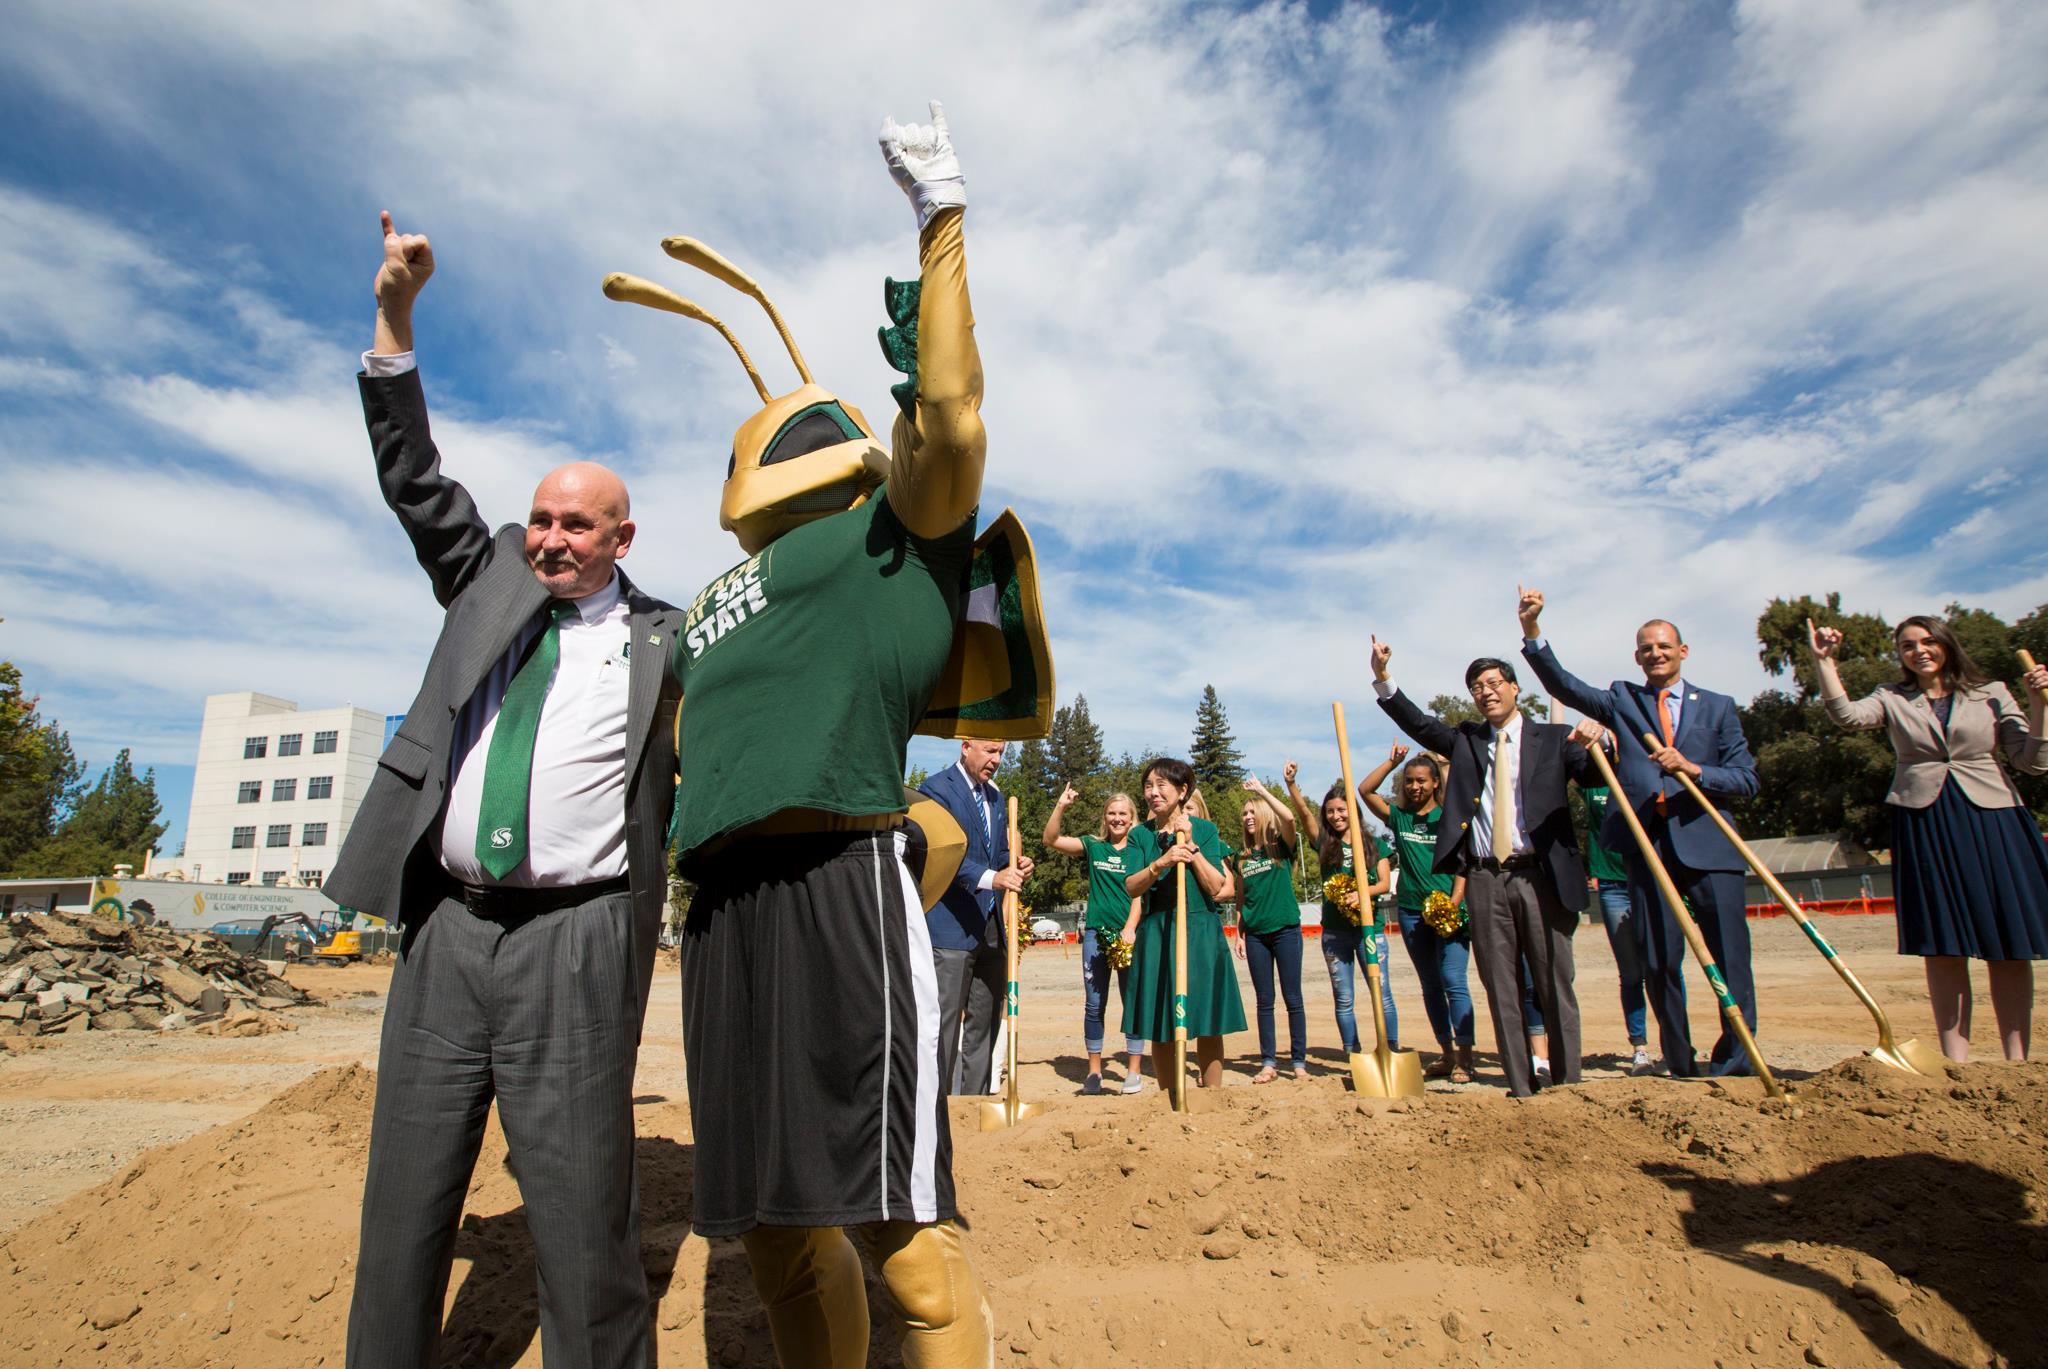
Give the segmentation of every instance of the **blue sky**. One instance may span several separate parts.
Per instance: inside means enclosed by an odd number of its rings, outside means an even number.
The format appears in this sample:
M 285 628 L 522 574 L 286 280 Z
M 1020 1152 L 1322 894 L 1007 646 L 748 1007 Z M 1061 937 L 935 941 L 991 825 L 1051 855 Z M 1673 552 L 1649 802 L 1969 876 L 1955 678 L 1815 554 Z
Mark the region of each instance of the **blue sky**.
M 433 237 L 441 266 L 419 308 L 419 350 L 445 458 L 495 522 L 517 518 L 545 468 L 587 454 L 628 476 L 643 534 L 626 566 L 650 590 L 680 600 L 739 556 L 714 519 L 725 453 L 752 394 L 709 330 L 602 300 L 597 282 L 615 268 L 683 285 L 728 318 L 778 386 L 790 381 L 764 319 L 661 257 L 663 234 L 703 237 L 757 274 L 783 309 L 820 378 L 875 415 L 892 378 L 873 345 L 882 276 L 914 270 L 912 220 L 872 144 L 876 124 L 945 98 L 969 185 L 969 263 L 988 384 L 989 506 L 1016 505 L 1039 538 L 1063 698 L 1084 691 L 1115 749 L 1183 746 L 1202 685 L 1216 684 L 1252 764 L 1334 772 L 1327 703 L 1347 699 L 1361 751 L 1388 740 L 1366 682 L 1366 634 L 1396 643 L 1395 672 L 1419 694 L 1452 689 L 1471 655 L 1511 652 L 1516 582 L 1543 586 L 1559 655 L 1586 676 L 1625 675 L 1632 627 L 1653 614 L 1684 626 L 1696 682 L 1744 696 L 1763 686 L 1752 625 L 1771 595 L 1828 592 L 1894 617 L 1959 599 L 2018 614 L 2048 599 L 2040 462 L 2048 386 L 2048 15 L 2035 3 L 1201 5 L 1017 3 L 903 11 L 854 5 L 596 6 L 566 25 L 560 8 L 20 1 L 0 61 L 0 468 L 12 515 L 0 556 L 0 646 L 96 766 L 124 744 L 166 776 L 167 809 L 181 817 L 203 695 L 237 688 L 395 713 L 410 699 L 439 615 L 375 489 L 350 375 L 368 337 L 378 209 Z

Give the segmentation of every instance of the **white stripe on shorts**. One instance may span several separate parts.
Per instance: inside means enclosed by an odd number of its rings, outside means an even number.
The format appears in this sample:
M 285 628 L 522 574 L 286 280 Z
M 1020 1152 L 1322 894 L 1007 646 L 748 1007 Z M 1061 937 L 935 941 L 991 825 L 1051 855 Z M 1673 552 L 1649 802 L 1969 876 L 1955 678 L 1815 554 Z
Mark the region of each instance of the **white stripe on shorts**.
M 916 1116 L 911 1174 L 912 1219 L 926 1223 L 937 1220 L 936 1173 L 938 1110 L 939 1106 L 938 1047 L 941 1015 L 934 956 L 920 893 L 905 860 L 906 836 L 899 832 L 894 837 L 895 862 L 899 877 L 906 929 L 906 943 L 917 1012 L 917 1073 L 915 1082 Z

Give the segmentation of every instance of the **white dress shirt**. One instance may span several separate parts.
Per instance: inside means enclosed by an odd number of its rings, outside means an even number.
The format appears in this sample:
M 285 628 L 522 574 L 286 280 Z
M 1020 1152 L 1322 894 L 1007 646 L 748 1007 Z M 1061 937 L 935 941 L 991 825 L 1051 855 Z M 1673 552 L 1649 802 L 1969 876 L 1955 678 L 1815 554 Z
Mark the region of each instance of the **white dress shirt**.
M 992 855 L 995 849 L 994 834 L 995 813 L 1002 798 L 992 783 L 985 784 L 969 773 L 963 762 L 956 762 L 956 769 L 960 772 L 970 791 L 981 805 L 981 811 Z M 977 890 L 986 891 L 993 888 L 993 869 L 983 871 L 976 885 Z M 1002 822 L 1007 826 L 1006 812 Z
M 1526 829 L 1520 781 L 1520 746 L 1523 717 L 1518 711 L 1503 729 L 1492 729 L 1492 744 L 1482 758 L 1482 785 L 1478 806 L 1471 823 L 1471 844 L 1468 849 L 1477 857 L 1491 856 L 1492 848 L 1492 822 L 1494 785 L 1493 750 L 1505 741 L 1508 748 L 1506 759 L 1508 775 L 1512 786 L 1511 799 L 1514 828 L 1511 844 L 1511 855 L 1527 854 L 1534 848 Z M 1374 680 L 1375 693 L 1383 700 L 1391 698 L 1400 688 L 1392 678 L 1384 681 Z
M 451 782 L 441 828 L 442 865 L 452 877 L 467 884 L 562 888 L 626 875 L 625 804 L 629 684 L 629 613 L 616 572 L 608 586 L 576 602 L 577 613 L 565 616 L 559 626 L 560 654 L 538 724 L 531 774 L 527 858 L 502 880 L 492 879 L 476 857 L 476 837 L 487 759 L 502 700 L 529 643 L 544 625 L 538 620 L 493 667 L 456 719 L 450 766 Z
M 451 780 L 440 833 L 443 868 L 464 884 L 524 887 L 564 887 L 616 878 L 627 873 L 625 837 L 626 738 L 630 679 L 630 616 L 616 572 L 606 587 L 575 603 L 579 613 L 565 617 L 559 627 L 560 654 L 539 722 L 530 774 L 527 859 L 500 880 L 493 880 L 476 856 L 476 834 L 490 743 L 505 692 L 542 623 L 526 630 L 485 678 L 457 717 L 450 766 Z M 414 352 L 362 355 L 362 368 L 369 377 L 392 378 L 417 369 Z
M 1472 826 L 1472 851 L 1487 856 L 1493 851 L 1492 821 L 1496 770 L 1494 752 L 1505 746 L 1505 770 L 1511 789 L 1510 795 L 1512 822 L 1511 855 L 1522 855 L 1531 852 L 1532 845 L 1526 830 L 1520 780 L 1520 748 L 1523 720 L 1518 711 L 1504 728 L 1493 728 L 1492 749 L 1485 758 L 1484 780 Z

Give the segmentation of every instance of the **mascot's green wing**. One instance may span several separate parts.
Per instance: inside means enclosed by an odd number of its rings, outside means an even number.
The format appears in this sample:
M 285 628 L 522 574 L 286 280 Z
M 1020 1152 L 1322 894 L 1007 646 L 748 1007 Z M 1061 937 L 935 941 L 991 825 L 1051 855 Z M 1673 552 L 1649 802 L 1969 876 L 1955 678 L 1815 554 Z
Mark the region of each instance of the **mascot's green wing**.
M 916 733 L 938 737 L 995 740 L 1024 740 L 1049 736 L 1055 695 L 1054 668 L 1042 613 L 1033 548 L 1027 532 L 1013 511 L 1005 510 L 974 543 L 962 611 L 948 660 Z

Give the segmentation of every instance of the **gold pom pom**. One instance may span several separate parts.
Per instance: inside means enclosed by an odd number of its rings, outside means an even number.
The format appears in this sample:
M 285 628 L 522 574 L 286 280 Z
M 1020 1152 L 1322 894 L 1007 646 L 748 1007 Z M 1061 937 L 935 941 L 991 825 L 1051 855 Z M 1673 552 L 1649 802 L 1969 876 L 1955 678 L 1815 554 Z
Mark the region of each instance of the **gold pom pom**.
M 1111 934 L 1106 936 L 1098 931 L 1098 942 L 1104 955 L 1112 969 L 1120 971 L 1129 968 L 1132 962 L 1134 948 L 1132 944 L 1124 942 L 1120 935 Z
M 1358 890 L 1354 877 L 1348 872 L 1340 872 L 1327 878 L 1323 886 L 1323 897 L 1337 908 L 1340 914 L 1353 925 L 1363 925 L 1362 900 L 1357 901 Z
M 1438 891 L 1427 895 L 1422 911 L 1422 921 L 1439 936 L 1448 939 L 1461 933 L 1467 925 L 1468 917 L 1465 909 L 1454 902 L 1448 894 Z

